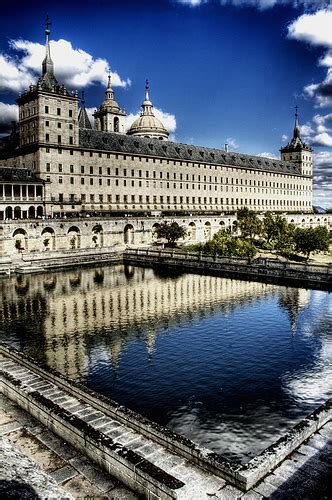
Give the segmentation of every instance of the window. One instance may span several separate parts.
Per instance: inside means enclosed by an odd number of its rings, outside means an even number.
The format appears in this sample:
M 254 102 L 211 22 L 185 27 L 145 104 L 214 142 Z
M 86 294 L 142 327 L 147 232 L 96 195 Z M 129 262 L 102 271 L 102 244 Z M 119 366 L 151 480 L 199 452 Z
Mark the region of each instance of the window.
M 50 172 L 50 163 L 47 163 L 46 166 L 46 172 Z
M 63 193 L 59 193 L 59 201 L 62 202 L 63 202 Z
M 48 142 L 49 142 L 49 136 L 48 132 L 45 136 L 45 141 Z
M 47 126 L 48 128 L 49 124 L 49 121 L 47 121 L 49 120 L 45 121 L 45 126 Z
M 102 203 L 103 203 L 103 194 L 100 194 L 99 197 L 99 202 Z
M 72 145 L 73 143 L 73 138 L 71 135 L 69 138 L 69 144 Z
M 90 174 L 93 174 L 93 166 L 90 166 Z
M 90 178 L 90 185 L 93 185 L 93 178 Z
M 74 184 L 74 177 L 70 177 L 70 184 Z
M 99 167 L 99 175 L 102 175 L 102 167 Z
M 99 185 L 102 185 L 102 179 L 99 179 Z
M 62 172 L 63 170 L 62 164 L 59 164 L 58 167 L 59 172 Z
M 84 166 L 81 166 L 81 173 L 84 174 Z
M 59 108 L 57 108 L 57 116 L 60 116 L 61 114 L 61 109 Z
M 57 139 L 58 144 L 61 143 L 61 135 L 59 135 L 58 134 Z
M 58 184 L 62 184 L 63 183 L 63 179 L 62 176 L 59 176 L 58 182 L 60 183 Z
M 73 112 L 70 108 L 69 113 L 69 117 L 72 117 L 73 116 Z
M 49 106 L 45 106 L 45 114 L 48 114 L 49 112 Z
M 81 185 L 84 185 L 85 181 L 83 177 L 81 179 Z
M 73 173 L 74 171 L 74 165 L 70 165 L 70 173 Z
M 57 125 L 58 128 L 61 128 L 62 126 L 61 122 L 58 122 Z

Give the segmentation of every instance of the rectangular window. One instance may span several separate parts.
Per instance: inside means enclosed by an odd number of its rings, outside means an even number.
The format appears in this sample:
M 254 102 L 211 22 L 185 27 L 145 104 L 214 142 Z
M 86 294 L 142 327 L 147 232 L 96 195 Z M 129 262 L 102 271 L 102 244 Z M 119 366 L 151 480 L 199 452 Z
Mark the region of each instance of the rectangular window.
M 45 106 L 45 114 L 49 114 L 49 106 Z
M 73 115 L 73 112 L 70 108 L 69 113 L 69 114 L 70 119 Z
M 57 108 L 57 116 L 60 116 L 61 114 L 61 109 L 59 108 Z
M 70 173 L 74 173 L 74 165 L 70 165 Z
M 90 194 L 90 202 L 93 203 L 94 201 L 94 194 Z
M 49 120 L 45 121 L 45 126 L 48 127 L 49 125 L 49 121 L 47 121 Z
M 93 166 L 90 166 L 90 174 L 93 174 Z
M 70 184 L 74 184 L 74 177 L 70 177 Z
M 58 167 L 59 172 L 62 172 L 63 170 L 62 164 L 59 164 Z
M 61 128 L 62 126 L 61 122 L 58 122 L 57 125 L 58 128 Z
M 49 136 L 48 132 L 45 136 L 45 141 L 48 142 L 49 142 Z
M 102 175 L 102 167 L 99 167 L 99 175 Z
M 72 145 L 73 145 L 73 138 L 71 135 L 69 138 L 69 144 Z
M 90 185 L 93 185 L 93 178 L 90 178 Z
M 46 172 L 50 172 L 50 163 L 47 163 L 46 166 Z
M 81 185 L 84 185 L 85 181 L 83 177 L 81 179 Z
M 99 185 L 102 185 L 102 179 L 99 179 Z
M 61 135 L 59 135 L 58 134 L 57 139 L 58 144 L 61 143 Z
M 59 181 L 58 179 L 59 184 L 62 184 L 63 183 L 63 179 L 62 176 L 59 176 Z
M 99 197 L 99 202 L 102 203 L 103 203 L 103 194 L 100 194 Z

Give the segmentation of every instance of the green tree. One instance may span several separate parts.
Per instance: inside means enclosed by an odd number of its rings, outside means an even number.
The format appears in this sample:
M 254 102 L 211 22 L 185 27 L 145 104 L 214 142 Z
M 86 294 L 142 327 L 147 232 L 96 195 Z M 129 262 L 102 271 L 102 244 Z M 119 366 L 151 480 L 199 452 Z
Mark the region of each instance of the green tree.
M 262 232 L 266 239 L 266 241 L 272 248 L 281 249 L 283 245 L 289 247 L 291 242 L 290 241 L 291 236 L 293 231 L 293 226 L 287 222 L 287 220 L 279 215 L 274 215 L 270 212 L 266 212 L 263 219 L 262 224 Z
M 295 228 L 293 239 L 294 237 L 295 251 L 296 251 L 305 255 L 308 260 L 310 255 L 313 252 L 323 251 L 327 251 L 329 246 L 329 237 L 328 228 L 321 226 L 314 228 Z
M 164 222 L 157 226 L 155 230 L 157 238 L 165 238 L 167 241 L 169 246 L 176 246 L 176 241 L 180 239 L 185 237 L 187 233 L 185 227 L 181 226 L 176 222 L 168 223 L 169 222 Z
M 232 235 L 229 231 L 220 230 L 216 233 L 215 233 L 212 239 L 204 244 L 201 245 L 200 250 L 205 253 L 214 255 L 218 255 L 228 257 L 237 256 L 235 257 L 251 258 L 255 255 L 257 251 L 256 247 L 249 242 Z
M 252 242 L 255 238 L 255 237 L 260 235 L 262 230 L 262 224 L 256 213 L 252 210 L 250 210 L 246 207 L 245 207 L 237 211 L 237 226 L 240 231 L 243 238 L 249 238 Z

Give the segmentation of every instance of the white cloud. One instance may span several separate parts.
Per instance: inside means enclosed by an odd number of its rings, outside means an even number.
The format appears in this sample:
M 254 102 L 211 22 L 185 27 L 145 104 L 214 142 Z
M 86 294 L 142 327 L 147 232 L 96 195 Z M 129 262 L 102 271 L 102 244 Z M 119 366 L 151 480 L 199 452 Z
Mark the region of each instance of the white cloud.
M 328 68 L 325 79 L 319 83 L 311 83 L 304 87 L 305 94 L 315 100 L 317 107 L 323 108 L 332 106 L 332 27 L 332 14 L 331 3 L 329 3 L 329 9 L 325 9 L 319 10 L 313 13 L 307 13 L 302 15 L 290 24 L 288 28 L 288 37 L 300 41 L 305 42 L 314 46 L 321 46 L 327 50 L 324 56 L 319 59 L 318 64 Z
M 303 14 L 289 25 L 288 30 L 288 37 L 298 40 L 307 42 L 312 45 L 327 47 L 332 47 L 332 10 L 320 10 L 311 14 Z
M 312 139 L 312 145 L 316 146 L 331 147 L 332 147 L 332 135 L 328 134 L 327 132 L 323 132 L 314 136 Z
M 196 7 L 201 5 L 207 3 L 207 0 L 177 0 L 179 4 L 187 5 L 191 7 Z
M 153 111 L 155 115 L 162 123 L 165 127 L 170 133 L 174 133 L 176 129 L 176 120 L 175 115 L 165 112 L 159 109 L 154 107 Z M 137 114 L 130 113 L 126 118 L 126 130 L 128 130 L 132 124 L 140 115 L 140 113 L 135 113 Z M 174 140 L 174 135 L 173 138 Z
M 288 139 L 288 135 L 286 134 L 282 134 L 282 135 L 281 139 L 284 144 L 285 141 L 286 143 Z
M 51 40 L 50 44 L 51 48 L 51 54 L 55 69 L 55 74 L 60 83 L 64 83 L 68 87 L 77 88 L 99 83 L 106 85 L 108 72 L 110 71 L 110 63 L 105 59 L 99 58 L 95 59 L 90 54 L 83 50 L 74 48 L 70 42 L 63 39 L 55 41 Z M 38 43 L 31 42 L 26 40 L 19 39 L 10 41 L 10 48 L 14 55 L 0 54 L 0 89 L 13 91 L 17 92 L 26 88 L 37 79 L 41 72 L 41 67 L 45 54 L 45 47 Z M 123 80 L 116 71 L 111 71 L 112 81 L 112 85 L 125 87 L 131 83 L 129 79 Z
M 330 0 L 220 0 L 219 1 L 220 5 L 232 5 L 235 7 L 254 7 L 260 10 L 263 10 L 271 8 L 282 5 L 291 5 L 295 7 L 303 6 L 307 9 L 322 9 L 330 7 Z M 175 1 L 180 4 L 185 5 L 192 7 L 196 7 L 208 3 L 216 3 L 218 0 L 170 0 Z
M 18 121 L 18 106 L 15 104 L 8 104 L 1 102 L 0 103 L 0 136 L 5 135 L 6 135 L 10 132 L 11 128 L 11 122 L 14 121 Z
M 328 208 L 332 207 L 332 151 L 321 151 L 313 154 L 313 158 L 314 162 L 314 177 L 313 190 L 314 204 L 319 205 L 323 207 Z
M 239 148 L 239 146 L 235 139 L 231 137 L 228 137 L 225 142 L 228 146 L 229 151 L 230 150 L 234 150 Z
M 279 159 L 275 154 L 268 152 L 263 152 L 256 155 L 258 156 L 271 159 Z

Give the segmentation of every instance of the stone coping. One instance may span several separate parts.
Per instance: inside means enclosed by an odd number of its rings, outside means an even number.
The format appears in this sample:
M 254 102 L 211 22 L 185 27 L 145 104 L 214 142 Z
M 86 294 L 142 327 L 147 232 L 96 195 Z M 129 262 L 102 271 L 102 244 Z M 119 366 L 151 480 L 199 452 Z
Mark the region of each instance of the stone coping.
M 277 441 L 245 464 L 239 464 L 231 461 L 158 424 L 104 396 L 100 395 L 80 384 L 68 380 L 57 372 L 38 363 L 15 349 L 0 343 L 0 352 L 15 361 L 47 380 L 54 383 L 79 399 L 86 402 L 94 408 L 123 423 L 142 435 L 160 444 L 170 451 L 183 457 L 204 470 L 219 476 L 245 491 L 249 489 L 271 471 L 302 443 L 327 422 L 332 421 L 332 398 L 327 401 L 288 431 Z M 55 407 L 55 412 L 61 411 Z

